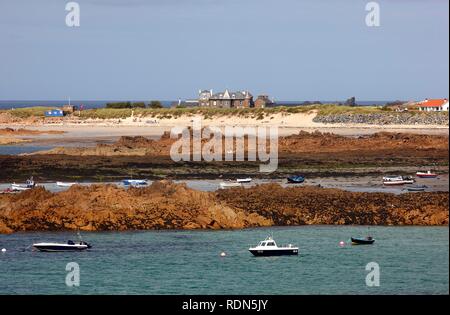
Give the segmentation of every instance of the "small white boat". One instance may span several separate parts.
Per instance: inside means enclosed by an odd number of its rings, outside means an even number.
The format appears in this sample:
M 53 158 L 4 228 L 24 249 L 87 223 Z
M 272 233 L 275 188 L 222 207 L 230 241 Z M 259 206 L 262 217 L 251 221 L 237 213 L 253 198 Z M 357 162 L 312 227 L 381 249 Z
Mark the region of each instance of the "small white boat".
M 35 187 L 35 183 L 33 179 L 33 177 L 29 178 L 31 179 L 26 180 L 26 183 L 24 184 L 17 184 L 15 183 L 11 184 L 11 190 L 16 191 L 22 191 L 31 189 Z
M 75 242 L 71 240 L 68 240 L 67 243 L 55 243 L 49 242 L 35 243 L 31 246 L 35 249 L 44 252 L 50 252 L 73 251 L 81 251 L 89 249 L 92 247 L 90 244 L 82 240 L 80 233 L 76 233 L 78 234 L 79 241 Z
M 221 182 L 219 185 L 221 189 L 237 187 L 241 187 L 242 186 L 241 183 L 231 182 Z
M 57 181 L 56 184 L 57 186 L 62 187 L 70 187 L 74 185 L 76 185 L 79 183 L 77 182 L 63 182 Z
M 252 178 L 239 178 L 235 180 L 237 181 L 235 182 L 240 183 L 248 183 L 252 181 Z
M 383 179 L 383 184 L 388 186 L 395 185 L 413 184 L 416 181 L 410 177 L 400 176 L 384 176 Z
M 257 246 L 251 247 L 250 246 L 249 251 L 255 256 L 273 256 L 294 255 L 298 255 L 299 251 L 299 248 L 290 244 L 283 246 L 278 247 L 272 236 L 268 236 L 265 240 L 260 242 Z
M 83 241 L 75 242 L 74 242 L 70 240 L 66 243 L 45 243 L 47 242 L 37 243 L 33 244 L 32 247 L 37 250 L 44 252 L 49 252 L 70 251 L 80 251 L 85 250 L 91 248 L 91 245 Z
M 386 175 L 388 176 L 383 176 L 383 181 L 396 181 L 403 180 L 403 176 L 395 175 Z

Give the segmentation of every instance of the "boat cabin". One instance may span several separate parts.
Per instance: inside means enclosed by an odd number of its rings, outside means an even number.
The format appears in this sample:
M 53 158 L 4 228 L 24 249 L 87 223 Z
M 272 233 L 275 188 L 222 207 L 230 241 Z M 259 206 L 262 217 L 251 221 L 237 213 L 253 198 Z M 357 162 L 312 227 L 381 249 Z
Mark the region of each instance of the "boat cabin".
M 260 242 L 258 246 L 261 247 L 277 247 L 277 245 L 275 241 L 271 238 L 269 236 L 269 238 L 265 240 Z

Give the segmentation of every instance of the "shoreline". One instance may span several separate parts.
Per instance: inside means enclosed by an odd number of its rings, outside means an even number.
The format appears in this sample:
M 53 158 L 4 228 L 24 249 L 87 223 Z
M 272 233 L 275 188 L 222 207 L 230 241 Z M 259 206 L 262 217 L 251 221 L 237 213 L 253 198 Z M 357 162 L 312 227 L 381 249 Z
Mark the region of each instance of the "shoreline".
M 168 126 L 135 126 L 131 125 L 115 126 L 103 126 L 99 125 L 85 126 L 77 126 L 63 125 L 59 126 L 51 125 L 36 126 L 18 125 L 0 125 L 0 128 L 26 128 L 31 130 L 48 131 L 64 131 L 64 133 L 58 134 L 46 134 L 14 135 L 9 138 L 13 138 L 27 141 L 16 144 L 30 146 L 34 145 L 43 146 L 53 145 L 56 146 L 94 146 L 98 143 L 112 143 L 123 136 L 142 136 L 157 140 L 166 132 L 170 132 L 172 127 Z M 278 134 L 282 137 L 298 134 L 300 132 L 314 132 L 331 133 L 348 137 L 366 136 L 381 132 L 400 133 L 406 133 L 424 135 L 449 136 L 449 127 L 432 127 L 426 128 L 414 126 L 404 128 L 381 127 L 341 126 L 339 127 L 282 127 L 278 128 Z
M 209 126 L 222 127 L 227 126 L 266 127 L 277 126 L 281 135 L 288 135 L 302 131 L 312 131 L 331 132 L 344 135 L 352 135 L 369 134 L 382 131 L 401 132 L 410 132 L 426 134 L 449 134 L 449 125 L 431 124 L 382 123 L 327 123 L 313 121 L 318 115 L 317 109 L 308 112 L 292 113 L 287 112 L 269 113 L 262 118 L 249 113 L 253 116 L 240 115 L 236 113 L 224 114 L 217 114 L 210 117 L 203 114 L 187 113 L 172 117 L 169 110 L 167 116 L 129 116 L 125 118 L 89 118 L 85 119 L 65 117 L 58 120 L 49 120 L 32 118 L 14 119 L 6 119 L 0 120 L 0 128 L 22 128 L 61 131 L 68 131 L 73 134 L 77 132 L 81 134 L 101 134 L 107 130 L 114 134 L 123 133 L 120 135 L 134 135 L 159 136 L 173 127 L 178 126 L 186 127 L 191 126 L 194 120 L 199 120 L 203 127 Z

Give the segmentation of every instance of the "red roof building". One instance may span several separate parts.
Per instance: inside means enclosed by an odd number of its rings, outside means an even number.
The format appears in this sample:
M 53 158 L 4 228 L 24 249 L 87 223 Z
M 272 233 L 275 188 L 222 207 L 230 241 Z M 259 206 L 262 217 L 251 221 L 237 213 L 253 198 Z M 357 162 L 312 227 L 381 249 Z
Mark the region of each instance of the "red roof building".
M 448 111 L 449 109 L 449 103 L 448 99 L 425 99 L 427 100 L 421 102 L 418 104 L 419 110 L 424 111 Z

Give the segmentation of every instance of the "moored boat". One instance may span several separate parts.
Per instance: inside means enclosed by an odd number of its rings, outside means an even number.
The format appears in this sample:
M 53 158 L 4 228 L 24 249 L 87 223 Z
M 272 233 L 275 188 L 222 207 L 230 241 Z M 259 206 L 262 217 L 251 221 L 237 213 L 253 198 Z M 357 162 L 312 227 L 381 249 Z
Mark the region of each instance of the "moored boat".
M 406 190 L 411 191 L 425 191 L 426 187 L 427 188 L 429 187 L 425 185 L 418 185 L 414 186 L 410 186 L 406 187 Z
M 221 182 L 219 185 L 220 188 L 223 189 L 227 188 L 240 187 L 242 186 L 240 182 Z
M 298 255 L 299 251 L 299 248 L 291 244 L 284 246 L 279 247 L 271 236 L 268 236 L 265 240 L 260 242 L 257 246 L 251 247 L 250 246 L 249 251 L 255 256 L 275 256 L 294 255 Z
M 237 181 L 235 182 L 240 183 L 248 183 L 252 181 L 252 178 L 239 178 L 235 180 Z
M 148 183 L 146 179 L 126 179 L 122 181 L 125 186 L 146 186 Z
M 397 175 L 385 175 L 387 176 L 383 176 L 383 180 L 384 182 L 387 181 L 399 181 L 403 180 L 403 176 Z
M 71 240 L 69 240 L 65 243 L 60 243 L 46 242 L 36 243 L 32 244 L 33 249 L 35 249 L 44 252 L 53 252 L 76 251 L 81 251 L 86 250 L 92 248 L 92 246 L 88 243 L 82 240 L 80 233 L 78 231 L 77 236 L 78 234 L 79 241 L 75 242 Z
M 27 179 L 25 184 L 17 184 L 15 183 L 11 184 L 11 190 L 18 191 L 22 191 L 31 189 L 35 187 L 35 183 L 33 179 L 33 177 L 29 178 L 31 179 Z
M 364 238 L 357 238 L 351 237 L 351 241 L 353 245 L 370 245 L 374 243 L 375 241 L 374 237 L 368 236 Z
M 435 178 L 439 175 L 435 173 L 430 171 L 431 170 L 429 170 L 425 172 L 419 171 L 416 172 L 416 176 L 420 178 Z
M 287 179 L 288 183 L 303 183 L 305 181 L 305 177 L 300 175 L 296 175 L 292 176 L 289 176 Z
M 36 243 L 32 245 L 33 248 L 40 251 L 45 252 L 49 252 L 70 251 L 79 251 L 86 250 L 91 248 L 91 245 L 83 241 L 75 242 L 70 240 L 66 243 L 54 243 L 48 242 Z
M 408 176 L 399 176 L 393 175 L 395 176 L 384 176 L 383 179 L 383 184 L 386 185 L 397 185 L 412 184 L 416 181 L 414 179 Z

